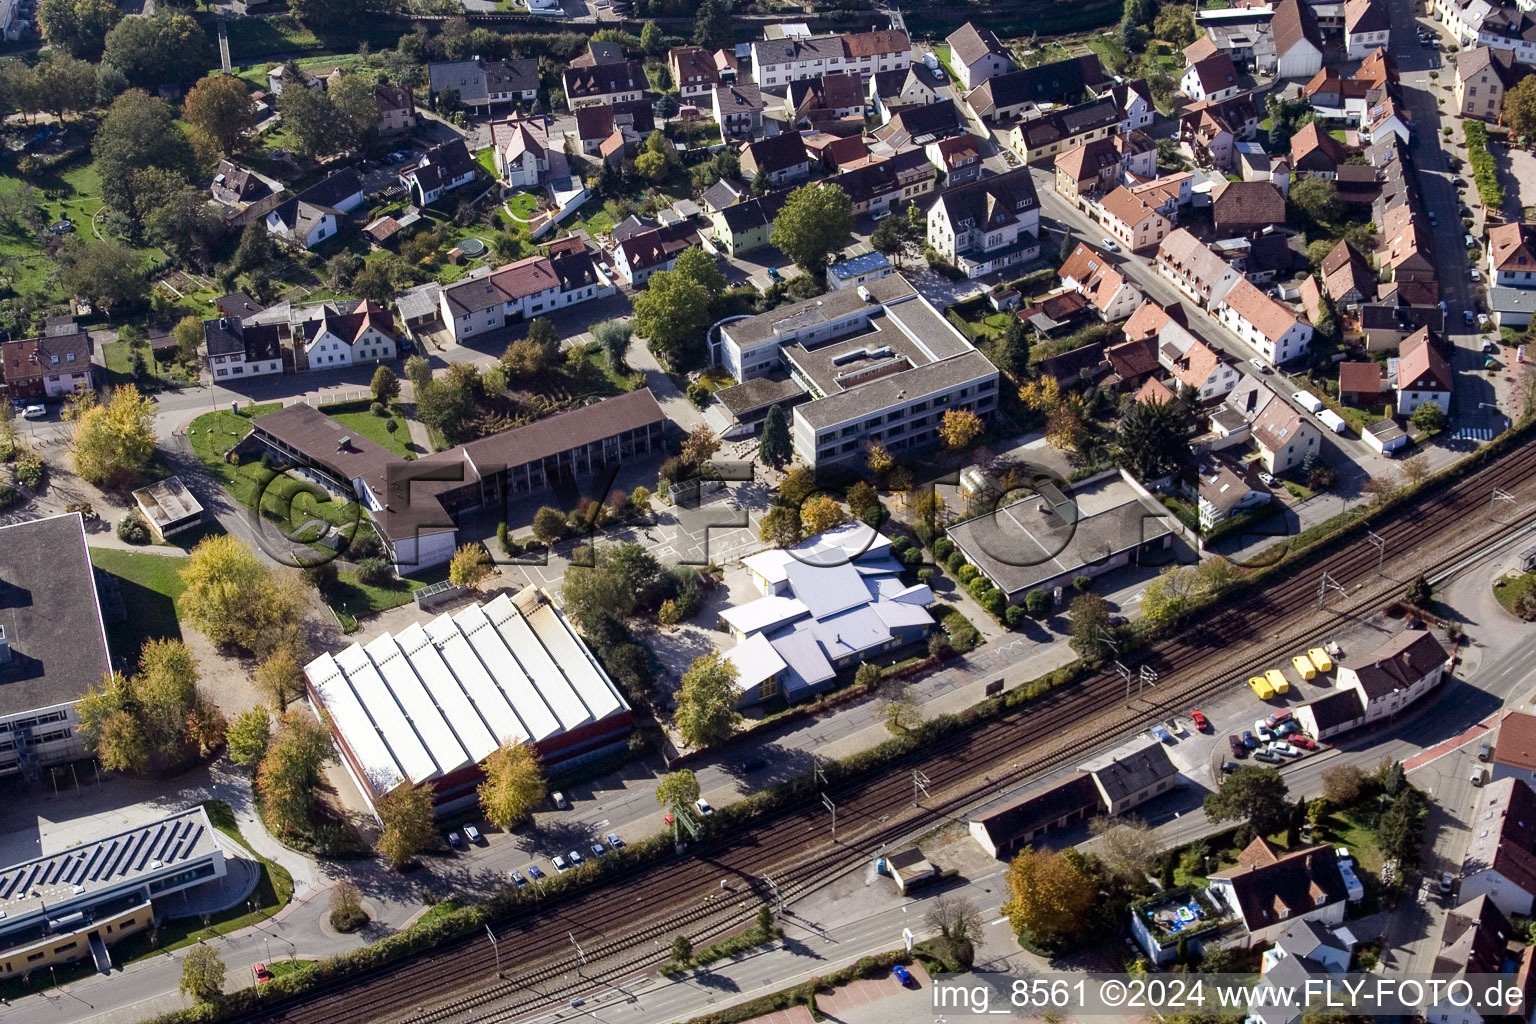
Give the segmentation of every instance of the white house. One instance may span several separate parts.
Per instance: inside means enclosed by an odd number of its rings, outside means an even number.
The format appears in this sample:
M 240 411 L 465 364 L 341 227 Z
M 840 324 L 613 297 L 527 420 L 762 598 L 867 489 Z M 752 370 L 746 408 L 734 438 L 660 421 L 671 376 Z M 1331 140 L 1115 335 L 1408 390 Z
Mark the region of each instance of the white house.
M 1230 56 L 1224 52 L 1219 52 L 1187 67 L 1180 79 L 1180 90 L 1192 100 L 1218 102 L 1237 95 L 1241 87 L 1236 68 Z
M 309 369 L 327 369 L 395 359 L 397 352 L 397 342 L 393 334 L 392 317 L 382 307 L 363 301 L 351 313 L 335 314 L 323 306 L 317 308 L 317 315 L 311 319 L 295 323 L 292 328 L 295 345 L 304 352 Z
M 1311 4 L 1300 0 L 1282 0 L 1275 6 L 1271 24 L 1277 59 L 1277 77 L 1284 79 L 1310 79 L 1322 67 L 1323 43 L 1316 15 Z
M 950 49 L 949 66 L 966 90 L 973 89 L 991 76 L 1013 70 L 1013 65 L 1007 49 L 990 29 L 968 22 L 945 39 Z
M 1157 269 L 1177 287 L 1202 307 L 1209 309 L 1218 308 L 1231 289 L 1243 277 L 1240 273 L 1187 230 L 1180 228 L 1168 234 L 1160 244 L 1157 255 Z
M 439 299 L 440 314 L 456 341 L 503 327 L 508 323 L 539 316 L 555 309 L 614 294 L 615 287 L 589 252 L 564 254 L 556 257 L 532 256 L 498 268 L 488 273 L 465 279 L 443 287 Z
M 1422 327 L 1400 343 L 1396 374 L 1397 395 L 1396 409 L 1399 416 L 1409 416 L 1422 404 L 1433 402 L 1444 412 L 1449 412 L 1454 379 L 1450 366 L 1427 327 Z
M 1039 257 L 1039 204 L 1030 169 L 1022 168 L 943 192 L 929 210 L 927 221 L 927 241 L 938 253 L 973 279 L 1008 267 L 1030 262 Z
M 409 192 L 418 205 L 425 206 L 435 202 L 445 194 L 474 180 L 478 166 L 461 138 L 431 148 L 415 163 L 402 168 L 399 175 L 400 182 Z
M 1300 465 L 1310 452 L 1320 452 L 1320 430 L 1311 420 L 1285 401 L 1273 400 L 1266 403 L 1253 421 L 1251 434 L 1258 447 L 1261 460 L 1269 473 L 1278 475 Z
M 1237 942 L 1247 948 L 1272 942 L 1302 921 L 1311 921 L 1331 928 L 1343 924 L 1348 892 L 1331 845 L 1315 845 L 1279 852 L 1262 837 L 1256 837 L 1239 855 L 1237 865 L 1208 876 L 1208 894 L 1222 901 L 1242 926 Z
M 312 203 L 296 197 L 288 200 L 271 210 L 267 215 L 265 223 L 268 231 L 307 250 L 338 234 L 340 211 L 333 208 Z
M 245 325 L 239 317 L 222 317 L 204 321 L 204 335 L 207 357 L 212 374 L 216 380 L 281 373 L 283 369 L 280 328 L 276 325 Z
M 497 171 L 503 182 L 510 187 L 528 189 L 537 188 L 549 171 L 550 137 L 541 119 L 530 121 L 514 121 L 496 122 L 491 125 L 491 142 Z
M 1404 629 L 1373 650 L 1358 656 L 1347 656 L 1339 660 L 1335 682 L 1336 689 L 1357 689 L 1363 702 L 1367 722 L 1375 721 L 1393 714 L 1417 700 L 1440 682 L 1449 665 L 1449 656 L 1432 631 Z
M 1269 362 L 1278 365 L 1306 355 L 1314 330 L 1311 324 L 1299 318 L 1244 278 L 1233 285 L 1217 308 L 1218 319 L 1251 348 Z
M 1111 323 L 1128 319 L 1143 303 L 1143 295 L 1139 288 L 1124 277 L 1106 255 L 1084 243 L 1079 243 L 1063 264 L 1059 272 L 1062 283 L 1087 297 L 1096 314 L 1103 320 Z
M 1352 60 L 1362 60 L 1378 47 L 1385 47 L 1389 45 L 1390 25 L 1384 0 L 1346 0 L 1344 11 L 1345 47 L 1348 58 Z

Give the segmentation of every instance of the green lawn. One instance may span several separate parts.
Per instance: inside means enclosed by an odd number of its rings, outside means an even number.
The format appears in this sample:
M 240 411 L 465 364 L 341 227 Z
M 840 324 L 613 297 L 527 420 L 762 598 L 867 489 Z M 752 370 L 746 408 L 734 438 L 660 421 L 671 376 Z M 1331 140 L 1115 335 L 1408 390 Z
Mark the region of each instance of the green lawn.
M 610 232 L 619 219 L 615 205 L 610 201 L 604 201 L 594 198 L 577 210 L 577 217 L 564 222 L 566 227 L 573 232 L 578 229 L 585 229 L 590 237 L 596 237 Z
M 510 197 L 506 202 L 507 209 L 516 217 L 525 221 L 531 219 L 538 209 L 538 199 L 533 193 L 521 192 Z
M 223 454 L 250 433 L 250 420 L 280 410 L 281 403 L 269 403 L 241 408 L 239 413 L 223 409 L 197 417 L 188 427 L 187 436 L 200 461 L 226 487 L 232 486 L 236 476 L 236 466 L 223 460 Z
M 300 959 L 289 959 L 291 960 L 276 961 L 266 964 L 268 971 L 276 978 L 298 973 L 312 968 L 316 961 Z
M 358 435 L 407 458 L 415 458 L 418 453 L 411 448 L 409 428 L 398 406 L 391 406 L 391 414 L 386 417 L 375 416 L 370 410 L 371 403 L 366 400 L 321 406 L 317 409 Z M 396 424 L 393 433 L 389 429 L 390 422 Z
M 1493 589 L 1496 598 L 1504 609 L 1514 615 L 1514 604 L 1523 594 L 1536 593 L 1536 573 L 1526 573 L 1521 575 L 1501 577 L 1494 582 Z
M 355 571 L 340 571 L 337 597 L 330 602 L 345 630 L 354 630 L 358 619 L 403 605 L 411 601 L 416 590 L 447 579 L 447 566 L 438 566 L 412 575 L 393 580 L 383 586 L 370 586 L 357 583 Z
M 190 562 L 186 557 L 123 550 L 114 548 L 90 548 L 92 564 L 116 577 L 127 615 L 126 620 L 107 625 L 108 639 L 115 653 L 122 659 L 134 662 L 145 640 L 153 638 L 181 639 L 175 601 L 186 588 L 178 573 Z

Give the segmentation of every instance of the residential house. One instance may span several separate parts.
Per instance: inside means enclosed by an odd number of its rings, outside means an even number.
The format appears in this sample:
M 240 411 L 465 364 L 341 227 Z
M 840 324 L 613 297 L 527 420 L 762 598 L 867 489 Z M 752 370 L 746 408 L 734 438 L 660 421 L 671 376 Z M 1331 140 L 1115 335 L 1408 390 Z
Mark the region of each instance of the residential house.
M 265 223 L 268 231 L 305 249 L 312 249 L 326 239 L 334 237 L 338 232 L 342 214 L 335 208 L 308 201 L 301 196 L 291 198 L 274 207 L 266 216 Z
M 855 73 L 840 72 L 809 79 L 802 79 L 791 82 L 785 94 L 784 111 L 787 122 L 794 127 L 803 122 L 816 126 L 855 117 L 862 131 L 865 105 L 862 79 Z
M 1338 167 L 1345 163 L 1348 155 L 1343 145 L 1335 139 L 1315 120 L 1301 127 L 1291 138 L 1291 167 L 1294 172 L 1327 179 L 1336 178 Z
M 585 51 L 571 60 L 569 66 L 580 68 L 585 68 L 622 63 L 624 59 L 622 44 L 614 41 L 605 41 L 589 40 Z
M 836 184 L 849 195 L 853 215 L 881 217 L 892 211 L 900 202 L 910 202 L 933 191 L 936 172 L 922 149 L 910 149 L 884 159 L 875 160 L 827 179 L 828 183 Z
M 1146 383 L 1156 383 L 1154 378 L 1161 368 L 1158 361 L 1155 340 L 1127 340 L 1117 345 L 1109 346 L 1104 349 L 1104 358 L 1110 363 L 1111 375 L 1107 385 L 1123 392 L 1133 392 Z
M 821 131 L 814 131 L 802 135 L 802 141 L 812 160 L 813 170 L 817 168 L 828 173 L 837 173 L 862 167 L 875 159 L 864 139 L 858 135 L 841 136 Z
M 1396 375 L 1397 392 L 1396 411 L 1399 416 L 1410 416 L 1421 404 L 1434 402 L 1444 412 L 1449 412 L 1454 379 L 1449 364 L 1429 329 L 1425 326 L 1401 342 Z
M 467 337 L 502 328 L 509 322 L 516 322 L 582 301 L 614 294 L 613 284 L 597 270 L 595 284 L 583 275 L 562 275 L 556 271 L 556 261 L 543 256 L 531 256 L 443 287 L 439 299 L 442 321 L 456 342 L 462 343 Z M 590 259 L 585 256 L 569 255 L 561 258 Z
M 1344 30 L 1345 52 L 1350 60 L 1362 59 L 1372 52 L 1389 44 L 1390 23 L 1384 0 L 1346 0 L 1344 12 Z
M 283 373 L 283 364 L 280 329 L 277 324 L 246 325 L 239 316 L 204 320 L 204 341 L 207 360 L 215 380 L 239 377 Z
M 1269 181 L 1228 181 L 1217 186 L 1211 193 L 1211 212 L 1214 229 L 1218 237 L 1244 236 L 1285 224 L 1287 215 L 1285 198 L 1277 187 Z
M 1434 975 L 1449 984 L 1469 985 L 1478 981 L 1480 976 L 1497 976 L 1504 972 L 1509 941 L 1515 933 L 1508 918 L 1501 911 L 1487 893 L 1463 901 L 1446 915 L 1439 946 L 1432 968 Z M 1443 998 L 1435 1002 L 1433 993 L 1423 1011 L 1424 1019 L 1431 1024 L 1481 1024 L 1489 1018 L 1504 1020 L 1505 1005 L 1491 1013 L 1481 993 L 1475 993 L 1471 1000 Z M 1530 1007 L 1523 1007 L 1514 1015 L 1519 1021 L 1529 1017 Z
M 1324 289 L 1337 308 L 1351 310 L 1375 299 L 1377 282 L 1374 273 L 1365 258 L 1346 240 L 1341 240 L 1322 261 L 1320 268 Z
M 955 135 L 965 130 L 965 122 L 952 100 L 943 100 L 931 104 L 906 108 L 898 112 L 887 122 L 872 132 L 874 139 L 888 151 L 898 152 L 911 146 L 923 146 L 933 141 Z
M 1062 265 L 1058 274 L 1063 284 L 1078 291 L 1088 298 L 1090 306 L 1102 321 L 1113 323 L 1130 318 L 1143 303 L 1143 293 L 1121 273 L 1105 254 L 1085 243 L 1079 242 Z
M 569 107 L 573 110 L 583 106 L 637 101 L 642 98 L 647 87 L 647 81 L 642 65 L 637 61 L 629 60 L 589 67 L 567 67 L 562 76 L 563 85 Z
M 757 86 L 745 83 L 716 85 L 711 93 L 714 117 L 725 139 L 732 140 L 751 139 L 761 133 L 764 104 Z
M 856 288 L 869 282 L 890 276 L 895 272 L 887 256 L 882 252 L 874 251 L 840 261 L 829 266 L 826 273 L 826 279 L 829 290 L 843 290 Z
M 1299 319 L 1289 310 L 1244 278 L 1232 286 L 1217 309 L 1218 319 L 1251 348 L 1271 364 L 1282 364 L 1306 355 L 1314 330 L 1312 325 Z
M 910 40 L 906 33 L 898 30 L 879 30 L 870 32 L 816 37 L 766 39 L 751 43 L 751 54 L 757 85 L 769 88 L 828 73 L 855 72 L 864 76 L 886 71 L 903 70 L 910 65 Z
M 1471 0 L 1463 5 L 1442 0 L 1442 7 L 1450 16 L 1445 19 L 1463 47 L 1487 46 L 1511 50 L 1516 62 L 1529 65 L 1536 62 L 1536 23 L 1526 11 L 1497 5 L 1489 0 Z
M 1432 631 L 1403 629 L 1373 650 L 1357 655 L 1346 655 L 1337 661 L 1336 689 L 1356 689 L 1365 710 L 1367 723 L 1387 717 L 1411 704 L 1438 684 L 1450 666 L 1450 656 Z
M 1030 262 L 1039 257 L 1039 204 L 1030 170 L 1023 168 L 942 192 L 927 214 L 927 241 L 938 254 L 973 279 L 1006 268 Z
M 932 165 L 943 175 L 943 182 L 948 188 L 969 183 L 981 178 L 983 166 L 980 154 L 980 141 L 969 132 L 928 143 L 923 149 Z
M 289 82 L 288 69 L 283 63 L 270 67 L 267 74 L 268 92 L 274 96 L 280 96 L 287 85 L 298 84 L 313 90 L 323 90 L 325 86 L 325 81 L 306 69 L 298 68 L 298 83 Z
M 686 249 L 699 243 L 698 231 L 690 221 L 680 221 L 630 236 L 616 245 L 613 254 L 615 272 L 632 287 L 638 287 L 657 271 L 671 269 L 677 258 Z
M 877 73 L 904 70 L 910 66 L 911 41 L 906 32 L 898 30 L 873 30 L 865 32 L 843 35 L 843 67 L 839 69 L 829 69 L 855 72 L 866 78 Z
M 1242 276 L 1239 272 L 1188 231 L 1180 228 L 1171 232 L 1160 245 L 1157 256 L 1157 269 L 1202 308 L 1211 309 L 1218 307 L 1229 291 Z
M 271 195 L 272 190 L 265 181 L 249 169 L 243 168 L 226 159 L 220 159 L 211 186 L 211 194 L 218 203 L 232 206 L 252 203 Z
M 71 329 L 60 333 L 47 332 L 41 337 L 0 343 L 0 372 L 3 376 L 7 398 L 25 400 L 56 397 L 94 389 L 96 384 L 92 358 L 94 347 L 88 333 L 70 325 Z
M 1256 836 L 1239 855 L 1236 866 L 1208 875 L 1208 893 L 1218 898 L 1235 914 L 1243 929 L 1236 942 L 1246 949 L 1271 942 L 1301 921 L 1312 921 L 1330 927 L 1343 924 L 1348 891 L 1331 845 L 1309 845 L 1286 851 L 1276 850 L 1265 838 Z
M 1039 299 L 1029 306 L 1016 311 L 1017 318 L 1030 326 L 1042 337 L 1053 337 L 1073 331 L 1087 315 L 1088 305 L 1087 299 L 1077 291 L 1065 290 Z M 1086 372 L 1093 376 L 1100 372 L 1103 362 L 1103 345 L 1093 343 L 1041 361 L 1037 365 L 1041 374 L 1065 380 L 1081 379 L 1081 374 Z
M 1360 329 L 1364 336 L 1366 352 L 1373 352 L 1397 350 L 1408 337 L 1423 328 L 1442 333 L 1446 314 L 1436 306 L 1402 306 L 1389 303 L 1362 304 L 1358 313 Z
M 1131 192 L 1164 215 L 1173 224 L 1177 224 L 1180 210 L 1192 204 L 1194 175 L 1187 170 L 1129 185 Z
M 379 133 L 386 136 L 398 134 L 414 129 L 417 123 L 417 116 L 412 90 L 404 86 L 388 84 L 380 84 L 375 87 L 374 92 L 375 101 L 379 114 Z
M 431 205 L 447 193 L 475 180 L 478 165 L 461 138 L 429 148 L 419 160 L 402 168 L 399 175 L 400 182 L 409 192 L 414 202 L 421 206 Z
M 1258 122 L 1251 100 L 1246 94 L 1214 105 L 1205 103 L 1192 104 L 1180 115 L 1178 139 L 1181 152 L 1197 166 L 1227 171 L 1234 167 L 1235 144 L 1256 134 Z
M 1116 188 L 1122 180 L 1124 172 L 1121 155 L 1115 143 L 1119 136 L 1113 136 L 1071 148 L 1059 154 L 1054 161 L 1054 177 L 1055 191 L 1074 205 L 1081 205 L 1081 201 L 1091 196 L 1106 194 Z
M 1293 993 L 1323 990 L 1348 969 L 1356 939 L 1347 928 L 1330 929 L 1314 921 L 1303 920 L 1290 928 L 1262 955 L 1258 988 L 1250 993 L 1246 1024 L 1299 1024 L 1307 1009 L 1302 1000 L 1290 998 Z M 1353 872 L 1341 866 L 1348 890 Z M 1176 944 L 1171 951 L 1176 955 Z
M 429 63 L 428 68 L 429 95 L 434 105 L 441 104 L 445 93 L 452 92 L 460 105 L 473 110 L 483 108 L 488 112 L 493 105 L 522 102 L 529 103 L 537 99 L 539 84 L 539 62 L 537 58 L 491 61 L 476 58 L 469 60 Z
M 668 64 L 674 86 L 678 90 L 681 101 L 702 106 L 708 102 L 720 81 L 720 76 L 711 52 L 699 47 L 680 47 L 669 50 Z
M 1455 56 L 1455 73 L 1453 89 L 1456 114 L 1463 117 L 1473 117 L 1496 123 L 1501 118 L 1504 94 L 1521 76 L 1517 74 L 1512 50 L 1480 46 L 1462 51 Z
M 1159 244 L 1173 228 L 1170 221 L 1150 203 L 1124 186 L 1120 186 L 1089 207 L 1090 214 L 1113 238 L 1130 251 L 1140 251 Z
M 1172 789 L 1176 784 L 1180 773 L 1169 758 L 1164 744 L 1148 736 L 1143 736 L 1083 763 L 1078 767 L 1092 778 L 1103 802 L 1105 812 L 1112 817 L 1123 814 Z
M 1024 163 L 1029 164 L 1052 157 L 1063 151 L 1117 133 L 1121 122 L 1120 110 L 1112 98 L 1106 97 L 1051 112 L 1041 117 L 1017 125 L 1006 135 L 1006 143 Z
M 1112 99 L 1122 114 L 1119 130 L 1122 134 L 1143 129 L 1150 125 L 1157 114 L 1157 110 L 1151 98 L 1151 91 L 1144 79 L 1115 82 L 1100 90 L 1100 96 Z
M 1388 133 L 1396 134 L 1403 143 L 1411 143 L 1413 135 L 1413 125 L 1411 112 L 1404 101 L 1397 86 L 1393 84 L 1371 92 L 1367 98 L 1367 107 L 1360 120 L 1359 135 L 1363 141 L 1368 142 L 1383 138 Z
M 1180 79 L 1180 89 L 1183 94 L 1196 101 L 1204 100 L 1219 101 L 1235 96 L 1241 89 L 1237 71 L 1229 55 L 1220 52 L 1187 67 Z
M 1208 532 L 1220 524 L 1244 512 L 1268 505 L 1273 499 L 1272 492 L 1254 477 L 1250 476 L 1243 464 L 1213 454 L 1204 458 L 1197 467 L 1194 491 L 1201 532 Z
M 964 97 L 974 113 L 984 120 L 995 123 L 1008 123 L 1029 112 L 1037 112 L 1049 104 L 1075 104 L 1086 96 L 1089 89 L 1098 88 L 1111 80 L 1096 55 L 1090 54 L 1016 71 L 993 74 Z
M 744 198 L 739 202 L 716 209 L 710 214 L 714 229 L 712 235 L 713 243 L 731 257 L 768 247 L 774 220 L 788 195 L 788 189 L 766 193 L 760 197 Z
M 1227 53 L 1238 67 L 1267 75 L 1275 74 L 1277 62 L 1272 8 L 1269 4 L 1257 5 L 1244 3 L 1227 9 L 1202 9 L 1197 12 L 1197 26 L 1205 35 L 1183 51 L 1186 62 L 1196 62 L 1216 53 Z
M 1338 364 L 1339 374 L 1339 398 L 1341 403 L 1358 408 L 1373 408 L 1379 410 L 1391 388 L 1381 363 L 1363 361 L 1357 362 L 1346 361 Z
M 1275 7 L 1271 24 L 1277 61 L 1276 76 L 1282 79 L 1310 79 L 1321 67 L 1324 47 L 1316 15 L 1311 4 L 1302 0 L 1282 0 Z
M 1492 285 L 1516 288 L 1536 288 L 1536 225 L 1518 221 L 1488 227 L 1486 249 L 1488 281 Z
M 793 132 L 785 132 L 772 137 L 743 144 L 740 153 L 740 170 L 746 180 L 753 181 L 759 173 L 763 174 L 773 187 L 778 188 L 809 178 L 811 162 L 800 134 Z
M 902 71 L 883 72 L 869 76 L 866 95 L 878 122 L 884 124 L 906 107 L 927 105 L 939 101 L 939 90 L 948 82 L 942 72 L 937 72 L 921 64 L 915 64 Z
M 945 39 L 950 48 L 949 66 L 965 90 L 974 89 L 991 76 L 1005 73 L 1013 69 L 1010 53 L 991 30 L 968 21 Z
M 500 179 L 510 188 L 536 189 L 550 170 L 550 154 L 551 142 L 543 118 L 527 120 L 493 122 L 490 128 L 490 139 L 494 162 Z
M 1507 709 L 1502 714 L 1496 735 L 1492 741 L 1492 750 L 1487 759 L 1490 765 L 1491 781 L 1499 781 L 1511 777 L 1520 779 L 1528 784 L 1536 783 L 1536 715 Z M 1529 550 L 1521 562 L 1528 564 Z M 1480 750 L 1478 758 L 1484 757 Z
M 1159 363 L 1169 370 L 1180 385 L 1195 389 L 1200 403 L 1212 402 L 1230 393 L 1239 381 L 1239 372 L 1213 350 L 1189 333 L 1186 328 L 1170 319 L 1162 324 L 1157 333 Z
M 1475 824 L 1460 870 L 1460 896 L 1466 902 L 1485 895 L 1504 915 L 1531 915 L 1536 897 L 1536 819 L 1536 794 L 1524 780 L 1512 776 L 1487 783 L 1477 790 L 1471 818 Z
M 582 153 L 588 156 L 603 157 L 605 145 L 611 156 L 615 150 L 614 136 L 618 135 L 619 156 L 632 154 L 637 146 L 654 131 L 654 108 L 652 102 L 642 99 L 635 101 L 579 107 L 573 111 L 577 126 L 576 141 Z
M 1301 464 L 1308 453 L 1320 453 L 1320 430 L 1315 424 L 1286 401 L 1269 401 L 1253 422 L 1252 435 L 1265 468 L 1271 474 L 1280 475 Z
M 398 351 L 391 315 L 379 305 L 360 300 L 351 311 L 343 312 L 322 306 L 306 319 L 291 323 L 291 335 L 295 350 L 295 369 L 330 369 L 395 359 Z

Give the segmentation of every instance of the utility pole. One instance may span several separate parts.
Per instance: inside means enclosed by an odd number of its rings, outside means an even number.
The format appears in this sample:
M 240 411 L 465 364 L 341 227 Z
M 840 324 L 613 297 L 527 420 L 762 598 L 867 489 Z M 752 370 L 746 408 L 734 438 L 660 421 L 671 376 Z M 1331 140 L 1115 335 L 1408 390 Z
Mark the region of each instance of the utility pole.
M 1145 686 L 1154 686 L 1158 678 L 1158 673 L 1148 665 L 1143 664 L 1140 668 L 1139 678 L 1140 684 L 1138 691 L 1138 697 L 1139 699 Z
M 1490 503 L 1490 516 L 1492 513 L 1492 509 L 1498 502 L 1502 501 L 1507 503 L 1512 506 L 1516 503 L 1513 495 L 1501 488 L 1495 487 L 1492 492 Z
M 823 792 L 821 796 L 822 805 L 831 813 L 832 842 L 836 843 L 836 804 Z
M 1367 536 L 1368 542 L 1375 546 L 1378 551 L 1378 565 L 1377 569 L 1378 575 L 1381 575 L 1385 549 L 1385 540 L 1373 531 L 1368 531 Z
M 1125 700 L 1129 703 L 1130 695 L 1130 688 L 1132 675 L 1131 671 L 1118 660 L 1112 662 L 1112 668 L 1119 673 L 1125 684 Z
M 930 779 L 919 769 L 913 769 L 914 799 L 914 806 L 920 806 L 920 802 L 919 795 L 924 796 L 928 796 L 928 787 L 930 783 Z
M 1346 589 L 1330 576 L 1325 569 L 1320 579 L 1318 589 L 1318 610 L 1324 609 L 1329 589 L 1336 591 L 1342 595 L 1346 594 Z
M 1096 640 L 1106 645 L 1118 656 L 1119 652 L 1118 645 L 1111 635 L 1102 629 L 1096 629 Z
M 500 963 L 499 954 L 499 944 L 497 939 L 489 924 L 486 924 L 486 931 L 489 939 L 492 945 L 496 963 L 496 974 L 499 979 L 504 979 Z
M 568 931 L 568 938 L 577 955 L 578 962 L 577 971 L 578 977 L 581 977 L 581 967 L 585 965 L 586 961 L 584 951 L 575 938 L 572 932 Z

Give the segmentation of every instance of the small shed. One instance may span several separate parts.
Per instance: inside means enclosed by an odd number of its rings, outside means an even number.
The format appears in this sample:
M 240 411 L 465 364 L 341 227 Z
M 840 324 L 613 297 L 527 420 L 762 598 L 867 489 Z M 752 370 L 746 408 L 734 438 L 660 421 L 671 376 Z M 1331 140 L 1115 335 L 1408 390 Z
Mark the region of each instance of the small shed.
M 1372 448 L 1382 454 L 1387 454 L 1406 447 L 1410 439 L 1405 431 L 1393 420 L 1388 418 L 1369 425 L 1363 431 L 1363 440 Z
M 135 501 L 153 533 L 162 541 L 168 541 L 170 537 L 200 525 L 203 517 L 203 507 L 177 476 L 172 476 L 132 492 Z
M 937 880 L 940 872 L 917 847 L 893 854 L 885 858 L 886 868 L 896 885 L 898 892 L 904 894 L 916 887 Z

